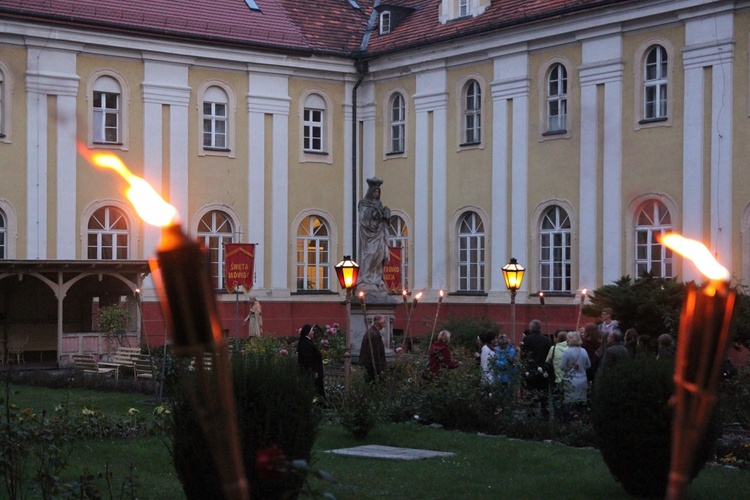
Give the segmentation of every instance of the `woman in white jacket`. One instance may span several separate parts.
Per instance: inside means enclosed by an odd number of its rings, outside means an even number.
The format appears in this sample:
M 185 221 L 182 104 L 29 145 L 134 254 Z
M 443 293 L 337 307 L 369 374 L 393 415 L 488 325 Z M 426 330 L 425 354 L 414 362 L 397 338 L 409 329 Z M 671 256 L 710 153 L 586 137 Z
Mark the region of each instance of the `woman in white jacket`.
M 579 332 L 575 331 L 568 332 L 567 341 L 568 347 L 563 354 L 560 363 L 560 370 L 563 374 L 563 381 L 565 385 L 565 391 L 564 402 L 569 410 L 582 410 L 587 400 L 588 382 L 586 375 L 586 369 L 591 366 L 589 357 L 585 349 L 581 347 L 582 340 Z

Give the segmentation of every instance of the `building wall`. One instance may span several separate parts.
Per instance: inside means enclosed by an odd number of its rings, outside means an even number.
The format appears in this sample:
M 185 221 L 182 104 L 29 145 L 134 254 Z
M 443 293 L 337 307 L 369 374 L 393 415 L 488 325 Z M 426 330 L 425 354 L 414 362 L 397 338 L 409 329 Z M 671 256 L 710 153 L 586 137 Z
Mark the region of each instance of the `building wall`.
M 674 229 L 705 241 L 743 284 L 750 274 L 750 189 L 745 166 L 748 150 L 750 12 L 714 9 L 709 5 L 679 12 L 677 4 L 636 15 L 632 10 L 586 13 L 529 27 L 518 27 L 453 44 L 430 46 L 371 61 L 369 73 L 358 90 L 357 121 L 362 125 L 353 144 L 351 95 L 357 75 L 351 61 L 329 57 L 296 57 L 109 36 L 105 33 L 64 31 L 51 43 L 36 26 L 12 25 L 19 32 L 0 36 L 0 59 L 12 76 L 12 137 L 0 143 L 0 207 L 11 207 L 14 231 L 6 259 L 86 258 L 86 220 L 95 208 L 107 202 L 124 210 L 130 222 L 131 258 L 149 258 L 158 241 L 160 232 L 141 223 L 123 195 L 125 183 L 109 172 L 97 170 L 76 152 L 76 144 L 89 144 L 90 87 L 95 76 L 106 70 L 126 81 L 127 138 L 122 145 L 95 150 L 115 152 L 135 174 L 144 176 L 177 207 L 187 229 L 194 234 L 200 215 L 213 208 L 231 215 L 238 241 L 258 243 L 255 293 L 264 305 L 267 330 L 288 331 L 304 304 L 318 303 L 322 315 L 336 318 L 339 298 L 333 265 L 351 248 L 352 198 L 362 198 L 368 176 L 384 178 L 382 199 L 409 227 L 409 288 L 425 291 L 424 302 L 435 303 L 439 289 L 450 292 L 446 302 L 457 306 L 506 308 L 509 300 L 500 269 L 513 256 L 528 269 L 517 302 L 533 310 L 540 284 L 540 225 L 544 210 L 553 205 L 564 207 L 570 219 L 571 288 L 548 299 L 554 306 L 576 308 L 581 288 L 593 289 L 635 272 L 635 214 L 642 202 L 656 198 L 669 206 Z M 318 294 L 296 293 L 297 227 L 310 214 L 324 218 L 330 226 L 328 286 Z M 458 293 L 458 222 L 467 209 L 481 214 L 485 233 L 484 288 L 476 293 Z M 230 152 L 202 153 L 199 90 L 208 82 L 219 82 L 230 90 Z M 653 43 L 663 44 L 669 56 L 667 119 L 642 122 L 643 53 Z M 546 72 L 557 62 L 567 68 L 568 123 L 562 134 L 546 134 Z M 319 93 L 326 101 L 326 155 L 302 154 L 301 113 L 308 94 Z M 462 145 L 462 87 L 471 78 L 481 86 L 482 139 L 477 145 Z M 403 154 L 388 154 L 389 98 L 398 90 L 406 99 L 406 146 Z M 674 277 L 698 279 L 695 270 L 674 259 Z M 357 194 L 351 194 L 352 153 L 356 153 Z M 230 315 L 236 297 L 220 295 Z M 147 282 L 144 299 L 155 301 L 154 288 Z

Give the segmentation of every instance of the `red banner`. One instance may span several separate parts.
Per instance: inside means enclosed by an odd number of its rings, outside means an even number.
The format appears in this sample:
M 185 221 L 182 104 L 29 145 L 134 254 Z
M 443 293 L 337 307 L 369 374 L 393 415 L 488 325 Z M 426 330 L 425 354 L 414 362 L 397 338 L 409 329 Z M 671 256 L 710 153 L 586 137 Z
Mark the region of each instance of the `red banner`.
M 390 261 L 383 267 L 383 278 L 386 288 L 389 292 L 396 292 L 400 293 L 402 290 L 402 275 L 403 263 L 402 258 L 404 249 L 396 247 L 390 247 Z
M 234 293 L 235 289 L 242 287 L 246 293 L 253 286 L 254 258 L 255 244 L 245 243 L 229 243 L 225 245 L 225 270 L 224 274 L 226 290 L 230 293 Z

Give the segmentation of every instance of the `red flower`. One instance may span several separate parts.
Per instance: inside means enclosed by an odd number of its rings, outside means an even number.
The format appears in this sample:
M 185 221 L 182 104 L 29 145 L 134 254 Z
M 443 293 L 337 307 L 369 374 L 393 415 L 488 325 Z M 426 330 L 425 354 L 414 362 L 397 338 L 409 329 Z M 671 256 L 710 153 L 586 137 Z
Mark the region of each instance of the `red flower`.
M 256 451 L 255 463 L 255 467 L 259 478 L 265 479 L 277 477 L 286 471 L 287 460 L 283 452 L 275 444 L 270 447 Z

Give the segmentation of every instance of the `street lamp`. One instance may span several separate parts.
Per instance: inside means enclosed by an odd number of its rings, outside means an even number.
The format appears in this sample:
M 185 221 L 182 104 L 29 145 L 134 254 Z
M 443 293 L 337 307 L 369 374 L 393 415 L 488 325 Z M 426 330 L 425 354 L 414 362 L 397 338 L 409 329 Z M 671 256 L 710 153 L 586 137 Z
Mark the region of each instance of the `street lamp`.
M 344 384 L 346 393 L 349 393 L 351 366 L 351 290 L 356 286 L 359 269 L 358 264 L 352 260 L 350 256 L 344 256 L 342 261 L 335 266 L 336 273 L 341 287 L 346 290 L 345 301 L 346 305 L 345 348 Z
M 511 330 L 514 342 L 516 344 L 515 317 L 515 302 L 516 292 L 520 289 L 525 271 L 524 267 L 518 264 L 516 258 L 511 258 L 509 263 L 502 268 L 503 275 L 507 289 L 511 292 Z

